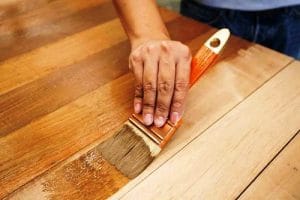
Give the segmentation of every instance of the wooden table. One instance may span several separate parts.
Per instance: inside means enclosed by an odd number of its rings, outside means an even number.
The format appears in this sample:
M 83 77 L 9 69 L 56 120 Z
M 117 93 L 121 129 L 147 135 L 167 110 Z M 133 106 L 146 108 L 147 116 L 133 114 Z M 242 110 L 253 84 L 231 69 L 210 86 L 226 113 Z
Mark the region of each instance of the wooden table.
M 284 55 L 256 44 L 251 43 L 236 37 L 231 37 L 229 44 L 216 65 L 207 72 L 190 92 L 183 125 L 170 143 L 157 159 L 139 176 L 131 181 L 114 171 L 110 166 L 102 165 L 101 157 L 95 152 L 95 147 L 114 133 L 123 123 L 132 112 L 133 78 L 128 72 L 127 65 L 130 48 L 128 40 L 117 17 L 111 2 L 106 0 L 1 0 L 0 6 L 0 198 L 17 199 L 104 199 L 110 197 L 116 199 L 300 199 L 300 63 Z M 188 45 L 194 54 L 199 47 L 215 30 L 215 29 L 161 8 L 161 12 L 173 39 L 181 41 Z

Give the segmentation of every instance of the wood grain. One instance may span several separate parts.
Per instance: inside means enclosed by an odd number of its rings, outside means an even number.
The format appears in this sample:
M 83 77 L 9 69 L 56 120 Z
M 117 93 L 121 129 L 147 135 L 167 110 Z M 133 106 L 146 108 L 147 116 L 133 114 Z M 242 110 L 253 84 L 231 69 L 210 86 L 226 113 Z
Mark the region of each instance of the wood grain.
M 0 184 L 5 190 L 0 191 L 0 198 L 6 195 L 47 170 L 86 146 L 98 139 L 101 142 L 118 129 L 127 118 L 131 112 L 131 102 L 133 94 L 132 86 L 133 82 L 132 76 L 128 74 L 96 90 L 57 110 L 31 123 L 24 127 L 1 138 L 0 143 L 1 148 L 0 155 Z
M 65 37 L 92 27 L 117 17 L 115 11 L 111 3 L 105 3 L 95 0 L 90 0 L 85 3 L 80 0 L 76 0 L 74 3 L 61 1 L 53 2 L 57 4 L 36 10 L 36 12 L 26 14 L 29 16 L 20 16 L 16 19 L 11 19 L 2 23 L 0 27 L 0 61 L 29 51 Z M 44 17 L 38 17 L 42 15 Z
M 116 129 L 113 127 L 120 127 L 122 123 L 131 112 L 132 88 L 132 79 L 128 79 L 130 75 L 126 75 L 115 81 L 104 86 L 103 88 L 99 89 L 56 111 L 6 137 L 6 144 L 17 140 L 20 136 L 25 134 L 31 138 L 30 144 L 23 146 L 18 145 L 20 153 L 28 146 L 32 146 L 32 142 L 39 140 L 39 144 L 45 146 L 49 146 L 48 141 L 52 141 L 50 151 L 38 152 L 39 146 L 37 149 L 31 148 L 30 160 L 26 157 L 26 164 L 12 158 L 11 165 L 18 169 L 20 166 L 33 167 L 32 159 L 36 157 L 44 158 L 39 161 L 40 167 L 35 166 L 31 176 L 35 173 L 42 173 L 41 169 L 49 169 L 51 160 L 61 160 L 58 158 L 68 157 L 76 143 L 76 138 L 84 136 L 84 140 L 85 144 L 89 144 L 96 138 L 100 138 L 95 145 L 103 140 L 105 136 L 94 135 L 95 123 L 98 129 L 105 128 L 110 129 L 105 134 L 112 135 Z M 261 56 L 255 59 L 265 58 L 266 54 L 279 54 L 260 47 L 253 47 L 246 54 L 244 59 L 240 58 L 236 60 L 240 62 L 237 68 L 229 64 L 226 64 L 229 60 L 221 62 L 203 78 L 191 93 L 192 96 L 197 96 L 206 93 L 206 97 L 201 101 L 194 102 L 191 96 L 187 110 L 187 115 L 194 110 L 199 114 L 192 119 L 185 120 L 185 123 L 188 128 L 184 134 L 178 134 L 169 146 L 168 154 L 164 154 L 159 157 L 159 162 L 163 162 L 173 155 L 183 146 L 193 139 L 197 134 L 191 124 L 200 125 L 203 127 L 197 129 L 203 130 L 208 126 L 238 103 L 267 79 L 283 67 L 284 63 L 290 60 L 289 58 L 282 56 L 283 63 L 273 62 L 267 59 L 262 60 L 266 68 L 257 68 L 258 71 L 248 71 L 249 60 L 253 60 L 256 56 L 258 51 Z M 24 181 L 25 177 L 30 173 L 25 168 L 23 172 L 18 172 L 10 168 L 9 171 L 14 171 L 13 176 L 6 180 L 6 185 L 15 185 L 18 176 L 23 177 L 18 181 Z M 234 80 L 245 83 L 247 91 L 241 86 L 234 86 L 241 89 L 232 90 L 232 86 L 224 87 L 219 86 L 230 82 L 234 84 Z M 87 104 L 90 109 L 84 108 L 79 111 L 73 111 L 75 102 L 78 101 Z M 37 189 L 29 183 L 21 192 L 28 193 L 35 191 Z M 101 104 L 101 111 L 98 108 L 99 102 L 107 102 L 108 98 L 119 101 L 114 104 Z M 47 141 L 41 142 L 37 137 L 42 134 L 50 134 L 51 139 L 47 137 Z M 120 114 L 116 115 L 109 111 L 113 107 L 117 107 L 124 110 L 120 113 L 116 110 L 113 111 Z M 62 145 L 61 134 L 69 138 L 68 144 Z M 104 88 L 110 88 L 115 88 L 115 93 L 108 95 Z M 57 175 L 54 172 L 50 171 L 45 177 L 52 177 Z M 60 165 L 60 170 L 71 164 L 67 162 Z M 43 176 L 34 185 L 43 185 Z M 46 157 L 41 156 L 46 152 L 48 156 L 54 154 L 57 158 Z M 80 122 L 82 119 L 89 120 L 89 125 L 82 125 L 85 121 Z M 223 99 L 215 98 L 215 94 L 224 95 Z M 114 125 L 111 127 L 105 123 L 105 119 Z M 98 123 L 99 117 L 99 111 L 101 114 L 102 123 Z M 80 113 L 78 120 L 73 113 L 73 112 Z M 228 68 L 224 75 L 224 65 Z M 264 76 L 256 76 L 264 71 Z M 58 135 L 62 128 L 66 131 Z M 65 151 L 64 155 L 55 153 Z M 6 166 L 11 162 L 5 161 Z M 121 101 L 116 95 L 122 97 Z M 213 107 L 216 112 L 211 112 Z M 227 77 L 233 77 L 230 81 Z M 89 133 L 92 138 L 89 140 Z M 103 96 L 107 96 L 105 101 Z M 87 130 L 83 131 L 84 126 Z M 233 67 L 232 71 L 228 69 Z M 17 158 L 18 154 L 13 156 Z M 76 148 L 81 149 L 78 145 Z M 122 113 L 122 117 L 118 116 Z M 63 122 L 59 122 L 64 118 Z M 209 106 L 207 109 L 202 109 Z M 197 118 L 197 123 L 194 122 Z M 158 162 L 155 162 L 157 167 Z M 71 118 L 67 116 L 74 116 Z
M 126 39 L 125 33 L 121 29 L 121 25 L 118 19 L 116 19 L 86 30 L 45 46 L 41 47 L 30 52 L 4 61 L 0 66 L 1 81 L 0 90 L 0 95 L 8 91 L 25 84 L 33 80 L 41 77 L 53 71 L 77 62 L 97 52 L 107 48 Z M 113 31 L 113 34 L 107 35 L 106 33 L 107 29 Z M 90 38 L 95 38 L 95 40 L 91 40 Z M 69 52 L 67 53 L 61 53 L 63 52 Z
M 300 115 L 295 115 L 295 111 L 300 109 L 300 83 L 298 78 L 300 73 L 300 64 L 295 65 L 290 65 L 241 103 L 183 149 L 152 174 L 133 189 L 126 194 L 122 199 L 142 198 L 145 199 L 170 199 L 179 197 L 183 199 L 235 199 L 239 194 L 247 185 L 264 167 L 288 142 L 300 128 Z M 185 126 L 177 134 L 186 134 Z M 199 133 L 197 129 L 195 131 Z
M 0 104 L 2 109 L 1 116 L 1 121 L 4 128 L 2 132 L 4 135 L 17 128 L 39 117 L 43 114 L 52 112 L 64 103 L 78 97 L 77 95 L 82 95 L 82 91 L 87 92 L 93 89 L 103 82 L 110 80 L 115 76 L 126 71 L 127 65 L 126 61 L 128 56 L 128 43 L 124 43 L 125 46 L 122 48 L 118 45 L 88 59 L 87 63 L 83 62 L 73 65 L 68 68 L 59 71 L 32 83 L 6 94 L 4 98 L 2 94 L 2 103 Z M 203 26 L 199 24 L 193 28 L 194 32 L 188 31 L 177 31 L 172 34 L 173 38 L 183 41 L 194 37 L 204 30 L 208 30 L 208 26 Z M 187 21 L 187 18 L 180 18 L 169 23 L 178 25 Z M 110 62 L 115 62 L 114 67 L 108 66 Z M 65 159 L 73 153 L 65 155 L 61 155 Z M 81 148 L 90 143 L 92 141 L 88 140 Z M 169 29 L 172 33 L 176 26 L 172 26 L 174 27 Z M 56 160 L 58 161 L 52 161 L 52 166 L 61 159 Z M 195 25 L 196 22 L 191 22 L 188 24 Z M 102 137 L 99 135 L 95 135 L 94 138 Z M 126 63 L 125 65 L 119 66 L 122 62 Z M 38 173 L 41 173 L 37 167 L 37 171 L 33 170 Z M 112 77 L 106 76 L 110 72 Z M 30 93 L 36 95 L 25 96 Z M 120 56 L 116 61 L 115 56 Z M 86 68 L 82 67 L 86 65 L 90 65 Z M 24 168 L 30 168 L 30 164 Z M 104 59 L 99 59 L 106 56 L 108 57 Z M 21 112 L 19 110 L 25 107 Z M 34 150 L 31 148 L 33 155 Z M 11 115 L 15 112 L 15 116 Z M 31 162 L 34 160 L 29 160 L 27 161 Z M 17 116 L 18 121 L 15 121 Z M 23 133 L 22 138 L 25 137 Z M 101 75 L 98 73 L 104 73 Z M 33 142 L 35 140 L 31 138 Z
M 7 19 L 12 18 L 25 13 L 34 11 L 34 10 L 44 6 L 50 5 L 48 0 L 37 0 L 33 1 L 25 0 L 2 0 L 0 3 L 0 12 L 1 10 L 0 19 L 1 21 Z M 53 0 L 56 1 L 58 0 Z
M 300 136 L 298 131 L 297 135 L 290 143 L 279 155 L 262 173 L 255 181 L 246 191 L 239 199 L 255 199 L 259 200 L 261 199 L 265 199 L 272 200 L 270 199 L 295 200 L 300 199 L 300 171 L 299 173 L 300 165 L 300 161 L 299 157 L 300 151 Z
M 122 174 L 103 159 L 97 149 L 93 149 L 82 156 L 72 161 L 67 165 L 57 170 L 54 170 L 52 176 L 46 176 L 40 181 L 34 182 L 31 186 L 34 191 L 26 189 L 22 190 L 23 192 L 8 196 L 7 199 L 51 199 L 55 200 L 66 199 L 106 199 L 110 196 L 126 183 L 130 180 Z
M 64 105 L 91 91 L 96 89 L 106 83 L 128 72 L 128 68 L 127 66 L 130 46 L 127 40 L 112 47 L 94 54 L 79 62 L 66 67 L 50 74 L 29 84 L 27 84 L 1 96 L 0 101 L 0 138 L 11 132 L 27 124 L 35 119 L 52 112 Z
M 105 3 L 112 5 L 108 0 L 88 0 L 84 1 L 80 0 L 60 0 L 58 1 L 52 1 L 47 4 L 36 9 L 30 12 L 27 12 L 22 15 L 18 15 L 4 20 L 1 20 L 0 35 L 4 35 L 9 34 L 13 32 L 19 32 L 41 24 L 50 23 L 54 21 L 68 16 L 87 8 L 95 7 Z M 2 12 L 6 12 L 6 8 L 2 8 Z M 15 3 L 14 6 L 19 7 L 19 4 Z M 38 16 L 44 16 L 42 17 L 36 17 Z
M 279 77 L 285 76 L 287 69 L 279 73 L 292 59 L 278 53 L 235 37 L 230 38 L 230 46 L 224 52 L 218 64 L 207 72 L 190 93 L 183 126 L 172 141 L 153 164 L 137 179 L 130 181 L 102 159 L 97 150 L 97 145 L 112 135 L 122 124 L 132 112 L 133 78 L 131 74 L 127 74 L 127 61 L 130 47 L 126 36 L 118 19 L 114 19 L 115 13 L 110 1 L 102 0 L 55 0 L 51 1 L 41 0 L 32 1 L 26 0 L 2 0 L 0 4 L 0 58 L 5 59 L 0 66 L 0 199 L 4 197 L 15 199 L 105 199 L 123 187 L 113 198 L 128 197 L 135 192 L 142 191 L 146 195 L 160 184 L 164 184 L 158 191 L 162 191 L 161 195 L 165 194 L 164 188 L 171 187 L 166 198 L 172 198 L 172 194 L 186 190 L 183 197 L 198 197 L 198 186 L 205 187 L 204 196 L 213 190 L 213 184 L 217 185 L 216 196 L 228 191 L 228 196 L 232 197 L 247 186 L 286 141 L 292 131 L 298 116 L 290 120 L 291 109 L 298 105 L 299 95 L 292 99 L 291 94 L 281 97 L 292 90 L 298 92 L 298 84 L 292 79 L 277 85 Z M 173 39 L 186 42 L 194 53 L 207 37 L 216 30 L 164 9 L 159 9 Z M 270 115 L 280 111 L 284 114 L 272 118 L 276 124 L 270 130 L 277 128 L 272 135 L 276 139 L 271 139 L 270 135 L 265 127 Z M 189 159 L 198 161 L 203 159 L 207 162 L 188 166 L 186 171 L 179 167 Z M 174 169 L 170 163 L 179 163 L 175 172 L 191 173 L 185 177 L 178 175 L 166 176 Z M 266 117 L 244 117 L 247 109 L 243 107 L 249 108 L 251 114 L 266 112 Z M 184 184 L 178 187 L 171 181 L 166 184 L 164 179 L 184 179 Z M 288 130 L 283 138 L 279 133 L 282 123 L 287 119 L 285 130 Z M 267 87 L 281 89 L 271 97 Z M 253 130 L 240 129 L 248 124 L 254 123 Z M 262 109 L 252 108 L 255 103 L 264 103 Z M 144 184 L 157 179 L 153 188 Z M 223 130 L 234 130 L 239 127 L 237 135 L 229 131 L 224 134 Z M 236 176 L 235 171 L 242 175 L 237 182 L 233 181 Z M 229 121 L 242 121 L 237 127 Z M 299 70 L 293 65 L 293 72 L 295 77 Z M 274 104 L 281 105 L 278 109 L 270 109 Z M 258 95 L 255 91 L 271 78 L 268 83 L 258 90 Z M 259 142 L 246 143 L 254 138 Z M 269 104 L 273 96 L 279 98 Z M 181 156 L 187 152 L 195 156 Z M 268 134 L 257 134 L 265 129 Z M 207 145 L 212 151 L 203 151 Z M 258 158 L 253 157 L 256 152 L 260 152 Z M 199 176 L 206 178 L 193 181 Z M 170 172 L 158 176 L 165 170 Z M 250 159 L 242 156 L 250 154 Z M 227 123 L 221 122 L 228 117 Z M 231 152 L 224 151 L 230 147 Z M 232 140 L 228 139 L 237 136 Z
M 119 76 L 123 75 L 128 72 L 127 67 L 129 53 L 130 49 L 128 41 L 124 41 L 100 52 L 92 55 L 77 63 L 72 64 L 68 66 L 30 83 L 20 87 L 12 91 L 2 95 L 0 99 L 0 126 L 2 127 L 0 130 L 0 137 L 25 125 L 35 119 L 53 111 L 86 93 L 95 89 Z M 195 37 L 201 32 L 204 36 L 208 36 L 206 32 L 210 30 L 208 26 L 204 26 L 197 23 L 193 22 L 194 31 L 190 32 L 187 28 L 180 31 L 174 31 L 177 29 L 175 25 L 179 25 L 187 20 L 186 18 L 177 18 L 167 24 L 169 30 L 172 34 L 173 39 L 185 42 Z
M 106 80 L 97 72 L 107 74 L 98 69 L 104 69 L 109 70 L 111 74 L 113 70 L 115 75 L 118 74 L 117 69 L 126 71 L 127 65 L 123 65 L 123 69 L 120 68 L 120 62 L 127 60 L 128 52 L 127 48 L 128 48 L 128 44 L 125 44 L 127 47 L 120 48 L 120 46 L 113 47 L 113 49 L 107 51 L 102 53 L 101 56 L 107 56 L 107 59 L 102 60 L 100 63 L 97 61 L 95 64 L 88 62 L 91 66 L 87 68 L 82 69 L 79 67 L 85 64 L 83 63 L 73 66 L 63 71 L 58 71 L 55 75 L 48 78 L 44 78 L 37 82 L 32 85 L 26 85 L 25 88 L 21 88 L 8 94 L 6 99 L 3 96 L 3 100 L 1 104 L 1 108 L 3 108 L 1 118 L 3 123 L 3 127 L 6 127 L 6 133 L 7 133 L 16 126 L 17 122 L 15 120 L 16 116 L 18 116 L 24 120 L 29 119 L 33 119 L 38 118 L 32 110 L 36 108 L 36 112 L 39 114 L 42 112 L 51 112 L 51 107 L 55 106 L 58 107 L 57 103 L 61 100 L 63 104 L 64 98 L 68 98 L 68 94 L 73 95 L 85 89 L 88 90 L 94 87 L 97 82 L 100 83 Z M 3 183 L 9 182 L 9 179 L 16 181 L 16 178 L 20 172 L 20 180 L 22 176 L 27 176 L 27 170 L 30 169 L 33 174 L 37 175 L 45 171 L 52 166 L 61 160 L 66 158 L 76 152 L 76 148 L 74 149 L 69 149 L 67 154 L 60 154 L 59 157 L 60 159 L 50 157 L 52 160 L 50 165 L 39 168 L 36 164 L 34 159 L 30 158 L 26 158 L 26 164 L 21 162 L 19 164 L 23 166 L 24 172 L 19 171 L 17 174 L 18 163 L 18 155 L 13 155 L 14 165 L 17 169 L 9 168 L 8 169 L 16 172 L 12 173 L 11 179 L 7 174 L 4 174 L 6 170 L 2 174 L 7 180 L 2 179 Z M 44 155 L 52 154 L 53 149 L 50 150 L 50 152 L 41 152 L 37 149 L 32 148 L 32 144 L 34 144 L 35 139 L 41 143 L 40 139 L 32 136 L 35 136 L 27 132 L 35 132 L 32 128 L 32 122 L 25 130 L 22 134 L 11 140 L 13 141 L 18 138 L 23 139 L 25 135 L 31 139 L 33 143 L 31 143 L 26 147 L 18 147 L 20 151 L 30 149 L 31 153 L 33 157 L 44 157 Z M 193 32 L 188 36 L 189 33 L 179 32 L 172 34 L 175 39 L 182 40 L 181 35 L 185 35 L 183 39 L 188 39 L 193 37 L 201 31 L 206 29 L 207 31 L 207 26 L 200 26 L 197 32 L 196 25 L 194 28 L 195 32 Z M 116 47 L 119 51 L 120 61 L 116 62 L 115 64 L 116 69 L 110 68 L 106 65 L 117 55 Z M 92 140 L 81 141 L 82 143 L 77 150 L 77 151 L 94 140 L 103 137 L 92 131 L 91 134 L 94 134 Z M 126 100 L 127 104 L 127 117 L 131 111 L 131 100 L 132 96 L 127 94 Z M 56 140 L 57 144 L 55 146 L 60 149 L 58 152 L 65 148 L 69 148 L 65 145 L 57 145 L 61 142 L 65 142 L 59 138 L 52 140 Z M 28 107 L 28 111 L 20 113 L 19 110 L 23 107 Z M 75 135 L 72 131 L 65 133 L 70 135 L 64 137 L 75 137 Z M 125 91 L 131 90 L 133 83 L 131 79 L 131 85 L 126 85 L 127 87 Z M 6 143 L 8 145 L 7 137 L 9 137 L 15 133 L 12 133 L 3 139 L 3 143 Z M 22 97 L 24 95 L 30 93 L 36 94 L 36 96 Z M 82 83 L 82 87 L 79 87 L 78 83 L 74 86 L 73 86 L 74 81 Z M 98 104 L 92 104 L 96 112 L 100 112 L 97 110 Z M 50 125 L 48 131 L 52 132 L 55 128 Z M 118 120 L 120 125 L 124 120 L 116 118 L 113 120 Z M 174 23 L 182 23 L 182 19 L 179 19 L 179 21 L 175 20 Z M 81 111 L 83 118 L 84 116 L 83 112 L 88 112 L 87 115 L 90 115 L 89 111 Z M 78 134 L 85 134 L 82 132 L 78 129 Z M 15 111 L 15 117 L 10 114 L 12 114 L 14 109 Z M 53 120 L 48 121 L 49 125 L 53 123 Z M 82 101 L 90 101 L 88 97 Z M 70 127 L 74 132 L 74 126 L 72 125 Z M 38 134 L 41 130 L 40 131 L 38 127 L 36 134 Z M 107 55 L 112 53 L 112 51 L 115 51 L 113 55 Z M 39 102 L 41 102 L 41 106 L 36 105 Z M 22 181 L 26 181 L 26 178 L 23 177 Z M 110 108 L 117 106 L 119 105 L 116 104 Z M 97 75 L 99 75 L 99 81 L 97 79 Z M 99 96 L 105 95 L 100 93 L 99 93 Z M 53 135 L 54 139 L 58 135 Z M 42 154 L 38 156 L 34 153 Z M 53 105 L 45 104 L 48 102 Z M 67 124 L 64 128 L 67 130 Z M 60 118 L 59 115 L 55 115 L 55 116 Z M 41 164 L 45 164 L 41 160 Z M 33 114 L 32 118 L 28 115 L 32 115 Z M 57 130 L 57 133 L 62 130 Z M 102 65 L 100 68 L 98 64 Z M 47 146 L 49 144 L 42 144 Z M 78 80 L 79 77 L 83 78 Z M 120 88 L 116 89 L 120 91 Z M 25 105 L 27 101 L 28 105 Z M 77 121 L 72 123 L 78 123 Z M 61 97 L 58 99 L 54 98 Z M 68 119 L 67 115 L 65 118 Z M 50 159 L 48 158 L 42 158 L 45 159 Z M 108 79 L 110 77 L 105 77 Z M 67 105 L 72 107 L 72 105 Z M 97 66 L 98 68 L 94 68 Z M 104 79 L 100 79 L 101 77 Z M 91 81 L 95 80 L 95 82 Z M 100 126 L 104 126 L 104 124 Z M 19 100 L 17 99 L 22 98 Z M 20 130 L 16 131 L 19 132 Z M 41 171 L 39 170 L 44 169 Z
M 183 131 L 178 131 L 165 149 L 147 169 L 138 177 L 119 190 L 114 197 L 116 198 L 121 197 L 133 188 L 148 176 L 161 167 L 168 160 L 172 157 L 185 146 L 222 117 L 224 115 L 247 97 L 263 84 L 287 65 L 292 59 L 258 45 L 250 45 L 236 38 L 232 37 L 222 56 L 226 58 L 221 61 L 212 68 L 207 71 L 196 84 L 189 93 L 187 105 L 183 119 L 184 123 L 181 129 Z M 234 46 L 242 48 L 234 51 Z M 272 59 L 276 57 L 277 59 Z
M 117 44 L 127 39 L 126 35 L 123 30 L 119 19 L 115 19 L 110 21 L 109 21 L 64 38 L 28 52 L 4 61 L 5 62 L 0 63 L 0 95 L 46 75 L 54 71 L 82 60 L 91 55 Z M 179 15 L 174 14 L 169 14 L 167 11 L 163 10 L 161 12 L 165 22 L 171 21 Z M 196 30 L 194 34 L 200 33 Z M 196 25 L 196 22 L 191 23 Z M 107 34 L 108 29 L 110 34 Z

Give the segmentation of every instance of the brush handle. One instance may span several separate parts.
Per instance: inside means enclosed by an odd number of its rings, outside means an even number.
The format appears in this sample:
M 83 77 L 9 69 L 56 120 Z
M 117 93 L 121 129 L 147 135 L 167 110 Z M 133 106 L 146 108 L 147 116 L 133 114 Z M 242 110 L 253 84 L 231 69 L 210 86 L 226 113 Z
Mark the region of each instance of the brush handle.
M 213 65 L 214 62 L 217 58 L 221 50 L 222 50 L 228 39 L 230 34 L 228 30 L 229 29 L 221 29 L 208 39 L 205 43 L 198 51 L 194 57 L 193 57 L 191 65 L 190 82 L 190 87 L 195 84 L 195 83 L 208 68 L 209 66 Z
M 191 65 L 190 82 L 190 87 L 192 87 L 205 71 L 212 65 L 227 42 L 230 35 L 230 33 L 228 29 L 221 29 L 209 38 L 205 43 L 197 52 L 195 56 L 193 57 Z M 182 124 L 182 119 L 172 126 L 172 131 L 167 131 L 169 132 L 162 137 L 164 138 L 160 143 L 160 147 L 162 148 L 165 146 L 175 133 L 177 128 Z M 170 124 L 169 120 L 167 124 Z M 163 126 L 162 129 L 164 128 Z

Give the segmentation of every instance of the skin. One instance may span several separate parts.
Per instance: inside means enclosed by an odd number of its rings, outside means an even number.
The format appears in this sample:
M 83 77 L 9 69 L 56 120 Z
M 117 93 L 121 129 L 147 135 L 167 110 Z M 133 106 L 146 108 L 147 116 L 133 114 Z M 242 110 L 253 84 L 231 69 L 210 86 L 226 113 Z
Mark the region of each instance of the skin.
M 184 110 L 185 101 L 189 85 L 191 54 L 189 48 L 180 42 L 171 40 L 168 32 L 160 16 L 155 0 L 113 0 L 116 7 L 125 30 L 129 38 L 131 45 L 131 53 L 129 59 L 129 69 L 133 72 L 136 81 L 135 86 L 134 109 L 135 113 L 143 113 L 143 120 L 145 125 L 150 125 L 154 123 L 157 127 L 163 126 L 168 118 L 175 124 L 181 118 Z

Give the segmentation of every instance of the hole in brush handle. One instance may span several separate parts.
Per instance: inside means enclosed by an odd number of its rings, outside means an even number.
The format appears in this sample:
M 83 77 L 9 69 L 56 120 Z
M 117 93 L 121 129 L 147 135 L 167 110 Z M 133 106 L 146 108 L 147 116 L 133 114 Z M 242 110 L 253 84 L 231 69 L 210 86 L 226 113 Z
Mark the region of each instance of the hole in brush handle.
M 212 48 L 215 48 L 220 46 L 221 42 L 219 38 L 214 38 L 209 42 L 211 43 L 209 43 Z

